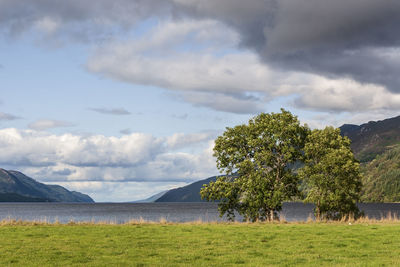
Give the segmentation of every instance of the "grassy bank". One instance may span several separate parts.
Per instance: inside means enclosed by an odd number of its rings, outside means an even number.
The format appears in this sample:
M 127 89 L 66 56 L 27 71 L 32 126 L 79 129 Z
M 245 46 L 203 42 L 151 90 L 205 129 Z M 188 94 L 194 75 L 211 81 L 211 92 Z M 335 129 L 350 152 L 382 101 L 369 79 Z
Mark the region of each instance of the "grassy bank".
M 72 224 L 68 225 L 20 223 L 11 223 L 0 225 L 0 265 L 31 266 L 57 265 L 62 266 L 182 266 L 226 266 L 239 264 L 251 266 L 280 265 L 301 265 L 308 266 L 345 265 L 350 266 L 381 265 L 400 266 L 400 224 L 391 222 L 370 224 L 366 222 L 353 224 L 345 223 L 261 224 L 160 224 L 139 223 L 130 225 Z

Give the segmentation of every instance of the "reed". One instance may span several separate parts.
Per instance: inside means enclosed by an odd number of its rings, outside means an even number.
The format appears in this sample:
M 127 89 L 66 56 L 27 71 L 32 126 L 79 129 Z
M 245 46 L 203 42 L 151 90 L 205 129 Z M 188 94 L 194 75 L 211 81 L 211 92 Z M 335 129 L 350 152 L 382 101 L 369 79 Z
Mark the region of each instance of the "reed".
M 400 224 L 400 217 L 396 214 L 389 212 L 385 215 L 380 217 L 379 219 L 366 216 L 355 219 L 352 217 L 344 217 L 339 220 L 317 220 L 309 216 L 306 221 L 287 221 L 283 215 L 279 220 L 271 221 L 258 221 L 253 223 L 247 221 L 243 222 L 239 221 L 230 222 L 224 221 L 204 221 L 200 218 L 194 221 L 182 222 L 175 222 L 169 221 L 164 217 L 160 217 L 160 219 L 156 221 L 145 220 L 141 217 L 138 219 L 130 219 L 128 222 L 118 223 L 114 220 L 106 221 L 96 221 L 93 219 L 89 221 L 77 221 L 71 220 L 67 222 L 62 222 L 57 219 L 51 222 L 47 217 L 39 220 L 19 220 L 12 218 L 7 218 L 0 221 L 0 226 L 29 226 L 42 225 L 40 226 L 48 225 L 60 226 L 62 225 L 71 226 L 78 225 L 76 226 L 85 225 L 158 225 L 178 225 L 182 224 L 189 225 L 213 225 L 217 224 L 224 225 L 251 225 L 288 224 L 348 224 L 348 223 L 355 224 Z

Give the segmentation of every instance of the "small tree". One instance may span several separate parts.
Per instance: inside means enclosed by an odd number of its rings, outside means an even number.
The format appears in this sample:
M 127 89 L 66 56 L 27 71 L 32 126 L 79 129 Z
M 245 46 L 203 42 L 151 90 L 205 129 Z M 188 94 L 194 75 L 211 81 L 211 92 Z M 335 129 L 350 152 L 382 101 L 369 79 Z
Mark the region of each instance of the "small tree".
M 309 130 L 306 126 L 301 126 L 296 116 L 282 109 L 281 113 L 261 114 L 250 120 L 247 125 L 240 125 L 233 128 L 227 128 L 223 135 L 217 138 L 215 142 L 214 155 L 217 159 L 217 166 L 221 172 L 227 175 L 219 178 L 216 182 L 205 185 L 200 192 L 203 199 L 210 201 L 219 200 L 220 215 L 227 213 L 228 219 L 233 220 L 235 216 L 235 211 L 244 216 L 245 220 L 255 221 L 260 220 L 272 220 L 276 218 L 284 200 L 288 200 L 292 197 L 298 195 L 298 177 L 289 166 L 304 157 L 302 152 L 307 134 Z
M 323 130 L 313 130 L 307 139 L 304 150 L 306 159 L 304 168 L 299 171 L 299 175 L 307 182 L 308 192 L 305 202 L 315 203 L 315 215 L 317 219 L 339 219 L 343 217 L 358 216 L 359 212 L 357 205 L 361 188 L 361 177 L 359 171 L 359 164 L 355 159 L 350 147 L 350 140 L 346 137 L 340 136 L 340 129 L 335 129 L 332 127 L 327 127 Z

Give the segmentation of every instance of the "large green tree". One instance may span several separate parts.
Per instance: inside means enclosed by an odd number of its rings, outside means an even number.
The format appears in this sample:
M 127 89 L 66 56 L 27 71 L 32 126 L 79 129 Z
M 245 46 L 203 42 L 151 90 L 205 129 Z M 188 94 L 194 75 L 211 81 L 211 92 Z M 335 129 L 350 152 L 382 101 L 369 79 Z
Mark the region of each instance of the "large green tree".
M 298 195 L 298 177 L 291 166 L 302 159 L 305 140 L 309 130 L 306 126 L 301 126 L 297 118 L 283 108 L 280 113 L 273 113 L 269 114 L 263 113 L 250 120 L 248 124 L 229 128 L 215 140 L 214 155 L 217 160 L 217 166 L 221 172 L 226 174 L 202 188 L 201 193 L 202 198 L 209 201 L 216 200 L 220 201 L 219 208 L 221 216 L 227 213 L 228 219 L 234 220 L 236 211 L 246 219 L 251 221 L 264 220 L 272 220 L 276 219 L 284 201 Z
M 342 137 L 339 129 L 331 127 L 327 127 L 322 130 L 314 130 L 309 134 L 304 148 L 305 156 L 305 165 L 298 173 L 307 184 L 308 192 L 305 201 L 315 204 L 315 215 L 317 219 L 338 219 L 350 216 L 359 216 L 359 211 L 356 204 L 360 197 L 361 183 L 361 176 L 359 170 L 359 164 L 356 160 L 350 148 L 350 140 L 346 137 Z

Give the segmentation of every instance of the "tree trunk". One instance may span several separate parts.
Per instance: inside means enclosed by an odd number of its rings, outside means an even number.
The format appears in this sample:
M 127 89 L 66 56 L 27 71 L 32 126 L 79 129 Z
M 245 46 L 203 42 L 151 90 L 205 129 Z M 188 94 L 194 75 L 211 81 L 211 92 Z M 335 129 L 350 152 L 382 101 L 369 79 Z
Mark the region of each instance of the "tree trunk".
M 320 221 L 321 217 L 320 208 L 320 201 L 318 200 L 316 204 L 315 211 L 316 220 L 319 221 Z

